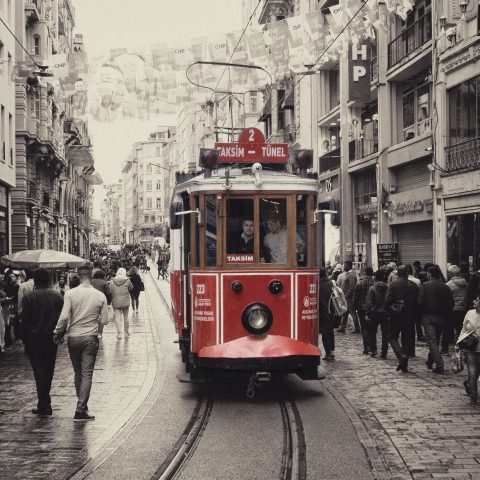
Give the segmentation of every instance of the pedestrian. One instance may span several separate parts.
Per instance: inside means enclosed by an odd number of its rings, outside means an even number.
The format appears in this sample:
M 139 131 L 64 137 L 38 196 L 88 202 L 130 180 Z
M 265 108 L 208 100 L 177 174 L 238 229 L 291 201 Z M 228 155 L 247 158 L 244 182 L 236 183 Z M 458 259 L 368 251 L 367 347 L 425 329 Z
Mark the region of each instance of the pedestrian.
M 415 317 L 415 312 L 417 308 L 417 300 L 419 289 L 417 285 L 408 280 L 408 271 L 406 265 L 400 265 L 397 269 L 398 278 L 389 284 L 386 295 L 385 305 L 389 320 L 388 322 L 389 342 L 398 360 L 397 371 L 408 372 L 408 354 L 411 350 L 410 340 L 409 336 L 403 333 L 414 331 Z M 401 347 L 399 341 L 400 335 L 402 335 L 402 345 Z
M 139 304 L 139 298 L 140 294 L 144 289 L 144 284 L 140 275 L 138 271 L 137 267 L 133 266 L 128 273 L 128 277 L 133 287 L 130 292 L 132 308 L 134 314 L 138 314 Z
M 35 380 L 38 400 L 37 407 L 32 409 L 32 414 L 52 416 L 50 391 L 53 378 L 58 346 L 53 340 L 53 333 L 64 304 L 63 298 L 60 294 L 50 287 L 49 271 L 39 267 L 33 274 L 34 289 L 29 293 L 23 296 L 21 314 L 21 336 L 25 347 L 25 351 L 30 360 Z
M 471 309 L 473 305 L 473 300 L 477 298 L 480 294 L 480 269 L 471 274 L 468 281 L 467 298 L 467 309 Z
M 470 396 L 470 400 L 472 404 L 478 404 L 478 378 L 480 374 L 480 342 L 477 342 L 476 347 L 472 350 L 463 349 L 467 366 L 468 376 L 467 390 Z M 462 330 L 459 336 L 457 344 L 472 334 L 479 338 L 480 338 L 480 297 L 477 296 L 473 301 L 474 309 L 468 311 L 465 317 Z
M 371 352 L 368 329 L 368 321 L 366 320 L 367 312 L 367 295 L 369 290 L 374 284 L 373 271 L 372 267 L 366 267 L 364 278 L 357 283 L 354 289 L 353 298 L 353 304 L 359 319 L 363 343 L 363 354 L 367 355 Z
M 462 276 L 467 282 L 468 283 L 470 279 L 471 274 L 470 273 L 469 263 L 465 261 L 463 261 L 459 263 L 460 272 L 460 276 Z
M 367 295 L 367 325 L 369 344 L 369 349 L 373 358 L 377 355 L 377 333 L 379 325 L 381 330 L 381 358 L 386 360 L 388 349 L 388 321 L 385 303 L 386 295 L 388 286 L 385 280 L 385 272 L 380 269 L 375 272 L 375 278 L 374 285 L 369 288 Z
M 7 296 L 4 290 L 3 285 L 3 279 L 0 282 L 0 353 L 3 353 L 5 351 L 6 343 L 5 338 L 6 326 L 9 316 L 8 304 L 12 299 Z
M 69 290 L 70 286 L 66 285 L 66 279 L 64 275 L 61 275 L 59 278 L 58 282 L 54 287 L 54 289 L 58 292 L 63 296 L 64 296 L 65 292 Z
M 417 341 L 424 342 L 425 340 L 421 323 L 421 316 L 419 311 L 417 310 L 415 314 L 415 323 L 414 327 L 416 331 Z M 421 280 L 414 275 L 414 269 L 411 264 L 407 264 L 408 280 L 414 283 L 419 287 L 422 285 Z M 413 340 L 411 343 L 411 347 L 412 347 L 410 352 L 408 352 L 409 356 L 414 357 L 415 355 L 415 342 L 414 340 L 415 336 L 415 332 L 408 332 L 407 335 L 413 336 Z M 415 261 L 418 262 L 417 266 L 418 268 L 421 262 Z
M 93 287 L 99 291 L 104 294 L 107 300 L 108 307 L 111 303 L 111 294 L 110 290 L 109 285 L 105 278 L 105 273 L 102 269 L 98 269 L 93 275 L 92 283 Z M 102 339 L 103 335 L 104 325 L 105 324 L 101 323 L 98 326 L 98 339 Z
M 17 297 L 17 312 L 21 322 L 21 319 L 23 298 L 31 292 L 33 291 L 34 287 L 33 270 L 29 269 L 25 269 L 25 281 L 19 285 Z
M 325 351 L 325 355 L 324 360 L 329 361 L 335 359 L 335 340 L 334 331 L 337 321 L 334 313 L 331 309 L 330 302 L 333 287 L 333 283 L 327 276 L 326 270 L 324 267 L 320 267 L 319 272 L 320 305 L 319 316 L 319 330 L 322 336 L 322 341 Z
M 19 288 L 18 277 L 11 269 L 5 277 L 4 289 L 7 296 L 11 299 L 8 303 L 8 318 L 6 324 L 6 332 L 5 336 L 7 345 L 12 345 L 14 339 L 16 342 L 20 341 L 19 323 L 17 310 L 18 308 L 18 292 Z M 12 332 L 14 337 L 12 339 Z
M 438 266 L 434 265 L 428 269 L 428 281 L 423 284 L 419 293 L 418 302 L 422 318 L 422 324 L 429 349 L 428 357 L 426 362 L 427 368 L 431 369 L 436 373 L 443 373 L 444 369 L 444 363 L 439 348 L 440 337 L 448 317 L 454 306 L 454 301 L 452 292 L 448 286 L 441 281 L 441 272 Z M 435 362 L 435 368 L 432 367 Z
M 129 317 L 128 319 L 130 300 L 131 302 L 130 292 L 133 288 L 132 283 L 126 275 L 126 270 L 120 267 L 117 271 L 116 276 L 111 280 L 109 285 L 112 298 L 112 306 L 114 310 L 116 327 L 117 327 L 117 339 L 122 339 L 122 316 L 123 318 L 125 336 L 130 336 L 129 325 Z
M 348 316 L 351 315 L 354 325 L 353 334 L 360 333 L 360 327 L 358 318 L 353 303 L 353 297 L 354 291 L 357 281 L 357 276 L 355 271 L 353 271 L 353 265 L 352 261 L 346 260 L 343 265 L 344 271 L 344 276 L 339 275 L 337 283 L 343 291 L 347 301 L 348 311 L 343 316 L 338 332 L 345 333 L 348 322 Z
M 339 277 L 342 273 L 342 265 L 338 263 L 339 264 L 336 264 L 331 274 L 330 279 L 338 284 L 338 279 Z
M 419 278 L 419 274 L 421 270 L 421 262 L 418 260 L 417 260 L 413 262 L 413 273 L 414 277 L 418 279 Z
M 98 334 L 98 326 L 99 322 L 104 324 L 108 323 L 107 302 L 105 295 L 94 288 L 91 282 L 92 278 L 92 268 L 87 265 L 77 268 L 80 285 L 66 292 L 64 298 L 64 305 L 54 332 L 54 341 L 58 344 L 66 333 L 68 335 L 67 344 L 70 357 L 74 372 L 74 378 L 75 388 L 78 400 L 74 417 L 75 422 L 94 420 L 95 416 L 89 414 L 88 403 L 90 395 L 93 375 L 99 345 Z
M 446 284 L 450 289 L 452 293 L 454 301 L 454 306 L 447 320 L 442 336 L 442 353 L 448 354 L 449 345 L 455 344 L 458 337 L 463 326 L 463 322 L 467 311 L 467 292 L 468 284 L 466 280 L 461 274 L 460 268 L 455 265 L 451 265 L 448 269 L 449 280 Z
M 387 279 L 387 283 L 390 284 L 390 283 L 398 278 L 397 265 L 395 262 L 390 262 L 387 266 L 388 275 Z

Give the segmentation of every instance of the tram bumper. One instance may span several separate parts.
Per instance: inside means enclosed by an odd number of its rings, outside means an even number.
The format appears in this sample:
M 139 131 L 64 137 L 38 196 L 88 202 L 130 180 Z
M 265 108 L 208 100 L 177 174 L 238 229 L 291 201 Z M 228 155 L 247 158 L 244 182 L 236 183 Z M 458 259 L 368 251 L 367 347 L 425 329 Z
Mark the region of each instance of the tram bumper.
M 275 371 L 281 373 L 297 373 L 302 379 L 318 379 L 317 369 L 320 364 L 320 352 L 319 347 L 286 337 L 275 335 L 250 335 L 218 345 L 214 345 L 201 348 L 196 359 L 197 366 L 210 369 L 254 371 Z

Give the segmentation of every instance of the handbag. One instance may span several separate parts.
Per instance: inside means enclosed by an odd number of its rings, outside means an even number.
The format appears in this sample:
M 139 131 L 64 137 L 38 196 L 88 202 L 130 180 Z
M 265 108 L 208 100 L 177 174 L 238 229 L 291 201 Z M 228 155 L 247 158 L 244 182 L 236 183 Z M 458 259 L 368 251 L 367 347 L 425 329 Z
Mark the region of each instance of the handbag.
M 457 374 L 464 370 L 463 355 L 463 354 L 460 350 L 456 350 L 452 353 L 451 358 L 451 363 L 452 361 L 451 369 L 454 374 Z
M 139 286 L 139 291 L 143 291 L 145 290 L 145 286 L 143 282 L 143 280 L 139 280 L 138 284 Z
M 475 331 L 472 331 L 472 332 L 455 345 L 457 346 L 456 347 L 460 349 L 470 351 L 474 351 L 476 348 L 478 344 L 479 340 L 478 336 L 475 333 Z

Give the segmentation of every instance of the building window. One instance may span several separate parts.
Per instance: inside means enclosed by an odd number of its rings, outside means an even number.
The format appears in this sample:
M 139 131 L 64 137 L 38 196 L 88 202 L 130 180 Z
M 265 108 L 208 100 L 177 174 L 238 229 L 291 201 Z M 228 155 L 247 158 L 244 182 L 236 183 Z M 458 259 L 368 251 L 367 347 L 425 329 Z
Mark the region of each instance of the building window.
M 145 215 L 144 218 L 144 223 L 149 223 L 149 215 Z
M 162 204 L 161 199 L 162 198 L 158 197 L 156 199 L 156 209 L 160 209 L 162 208 Z
M 403 94 L 402 104 L 403 120 L 403 142 L 421 135 L 430 130 L 431 126 L 431 83 L 420 84 L 405 90 Z
M 161 181 L 159 180 L 157 180 L 156 185 L 156 190 L 159 191 L 162 189 Z
M 155 223 L 155 216 L 153 215 L 149 218 L 151 218 L 151 223 Z
M 149 162 L 149 164 L 147 164 L 146 171 L 146 173 L 152 173 L 152 166 Z
M 13 149 L 14 145 L 14 135 L 13 122 L 13 118 L 12 114 L 9 114 L 9 140 L 10 144 L 9 155 L 10 165 L 14 166 L 13 165 L 14 161 L 13 157 L 14 155 Z
M 250 113 L 256 113 L 258 108 L 258 101 L 257 92 L 251 92 L 250 95 Z
M 151 208 L 152 210 L 152 198 L 147 198 L 146 201 L 146 208 L 150 210 Z
M 40 35 L 36 34 L 35 36 L 34 34 L 34 46 L 33 51 L 34 55 L 38 55 L 38 57 L 41 53 L 41 42 Z
M 157 157 L 161 156 L 161 149 L 162 151 L 161 147 L 156 147 L 156 155 Z
M 449 145 L 455 145 L 474 138 L 480 137 L 480 75 L 456 86 L 448 91 L 449 107 Z
M 146 190 L 148 191 L 152 191 L 152 182 L 151 180 L 147 180 L 146 183 Z
M 2 104 L 2 106 L 0 106 L 0 141 L 1 155 L 1 159 L 4 163 L 5 162 L 6 158 L 6 149 L 5 118 L 5 108 Z

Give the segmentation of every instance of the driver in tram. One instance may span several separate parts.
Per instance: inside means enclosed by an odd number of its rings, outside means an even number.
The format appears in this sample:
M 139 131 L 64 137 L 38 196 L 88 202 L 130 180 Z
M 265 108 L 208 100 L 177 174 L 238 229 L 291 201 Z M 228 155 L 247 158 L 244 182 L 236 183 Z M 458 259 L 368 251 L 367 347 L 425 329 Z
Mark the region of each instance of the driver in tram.
M 254 221 L 248 218 L 243 220 L 242 225 L 242 233 L 237 236 L 232 244 L 231 253 L 245 253 L 254 254 Z

